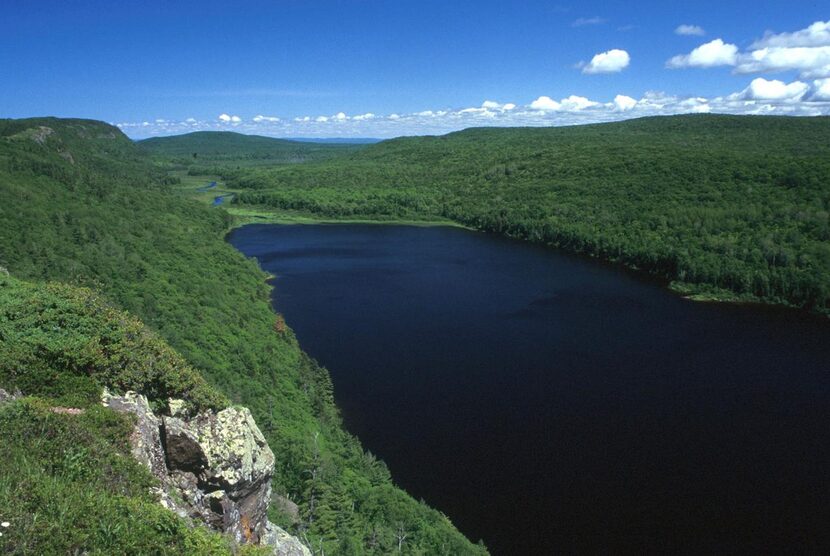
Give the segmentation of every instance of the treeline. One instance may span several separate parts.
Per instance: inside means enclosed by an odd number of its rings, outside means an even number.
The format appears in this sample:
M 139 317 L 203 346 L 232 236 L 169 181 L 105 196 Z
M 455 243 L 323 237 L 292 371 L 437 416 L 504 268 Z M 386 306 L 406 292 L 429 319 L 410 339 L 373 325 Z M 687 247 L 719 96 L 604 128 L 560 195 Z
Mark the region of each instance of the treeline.
M 239 167 L 280 164 L 295 164 L 313 161 L 320 161 L 345 156 L 362 148 L 362 145 L 335 143 L 320 143 L 296 141 L 228 132 L 196 132 L 177 136 L 149 138 L 138 142 L 139 148 L 158 160 L 180 164 L 195 164 L 205 166 L 218 166 L 230 170 Z
M 692 293 L 727 292 L 731 297 L 787 304 L 828 314 L 830 306 L 830 118 L 735 117 L 702 115 L 653 118 L 610 124 L 548 129 L 475 129 L 439 137 L 397 139 L 372 146 L 347 158 L 301 166 L 242 170 L 227 176 L 230 186 L 247 189 L 234 202 L 335 217 L 406 218 L 448 218 L 479 229 L 501 233 L 625 264 L 664 278 L 680 290 Z
M 17 277 L 35 281 L 56 281 L 86 286 L 103 293 L 113 303 L 139 317 L 232 402 L 250 407 L 277 458 L 274 492 L 298 504 L 298 513 L 284 512 L 276 499 L 270 511 L 271 520 L 307 540 L 316 554 L 386 554 L 397 551 L 414 554 L 481 554 L 487 551 L 464 538 L 444 515 L 396 489 L 384 464 L 362 448 L 358 440 L 343 430 L 327 372 L 302 352 L 292 332 L 271 308 L 266 274 L 222 239 L 232 222 L 228 214 L 166 192 L 162 170 L 115 128 L 98 122 L 38 119 L 0 123 L 0 264 Z M 49 531 L 54 535 L 69 535 L 70 529 Z M 41 173 L 40 168 L 55 168 L 61 171 Z

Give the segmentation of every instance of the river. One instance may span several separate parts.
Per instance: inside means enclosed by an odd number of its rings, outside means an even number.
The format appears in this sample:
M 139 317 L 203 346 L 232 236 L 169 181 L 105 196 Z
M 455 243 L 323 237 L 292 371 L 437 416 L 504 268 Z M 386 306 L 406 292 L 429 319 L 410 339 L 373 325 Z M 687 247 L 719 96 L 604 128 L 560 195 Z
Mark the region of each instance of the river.
M 229 242 L 275 275 L 274 306 L 294 329 L 303 348 L 329 369 L 347 429 L 388 464 L 397 483 L 442 511 L 472 540 L 483 539 L 494 554 L 547 554 L 561 552 L 793 552 L 830 546 L 830 320 L 770 307 L 694 303 L 630 272 L 526 243 L 456 228 L 373 225 L 250 225 L 231 232 Z

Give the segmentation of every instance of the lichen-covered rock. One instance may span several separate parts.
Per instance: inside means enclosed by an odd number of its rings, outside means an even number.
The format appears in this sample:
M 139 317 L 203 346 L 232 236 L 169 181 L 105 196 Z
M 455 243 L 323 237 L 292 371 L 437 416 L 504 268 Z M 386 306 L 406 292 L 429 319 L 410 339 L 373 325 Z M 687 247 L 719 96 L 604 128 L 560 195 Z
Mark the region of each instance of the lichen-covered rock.
M 224 492 L 221 504 L 211 506 L 215 514 L 221 512 L 224 530 L 233 534 L 239 542 L 256 542 L 264 534 L 267 521 L 267 509 L 271 493 L 270 484 L 274 467 L 274 456 L 265 439 L 247 408 L 228 408 L 217 413 L 207 412 L 198 415 L 189 422 L 207 459 L 207 464 L 201 477 L 206 491 L 220 490 Z
M 189 417 L 189 413 L 187 409 L 187 404 L 184 400 L 171 398 L 168 401 L 168 407 L 170 416 L 174 417 L 185 418 Z
M 2 389 L 0 389 L 0 404 L 12 401 L 17 398 L 13 395 Z
M 238 495 L 273 475 L 274 456 L 251 414 L 247 408 L 229 408 L 216 413 L 202 413 L 190 422 L 207 457 L 210 474 L 208 481 L 227 491 L 231 496 Z
M 189 471 L 197 474 L 208 466 L 208 460 L 196 435 L 184 421 L 175 417 L 164 417 L 162 421 L 163 438 L 168 467 L 170 470 Z
M 153 474 L 162 481 L 166 479 L 168 473 L 165 454 L 161 443 L 160 428 L 161 421 L 152 412 L 146 397 L 134 392 L 128 392 L 121 396 L 113 395 L 105 388 L 102 398 L 103 405 L 117 411 L 130 413 L 136 416 L 136 426 L 131 437 L 132 454 L 139 461 L 149 467 Z
M 272 547 L 274 556 L 312 556 L 310 550 L 296 538 L 274 524 L 269 522 L 262 540 L 261 545 Z
M 152 470 L 162 483 L 159 493 L 161 503 L 181 516 L 205 524 L 214 529 L 231 534 L 238 543 L 266 545 L 274 549 L 274 554 L 282 556 L 305 556 L 310 554 L 300 541 L 268 521 L 267 516 L 275 458 L 265 439 L 247 408 L 229 408 L 218 412 L 206 411 L 189 418 L 184 404 L 174 400 L 168 400 L 169 416 L 157 417 L 151 410 L 145 397 L 132 392 L 117 397 L 105 390 L 103 400 L 104 405 L 113 409 L 131 413 L 136 416 L 136 428 L 131 438 L 133 455 Z

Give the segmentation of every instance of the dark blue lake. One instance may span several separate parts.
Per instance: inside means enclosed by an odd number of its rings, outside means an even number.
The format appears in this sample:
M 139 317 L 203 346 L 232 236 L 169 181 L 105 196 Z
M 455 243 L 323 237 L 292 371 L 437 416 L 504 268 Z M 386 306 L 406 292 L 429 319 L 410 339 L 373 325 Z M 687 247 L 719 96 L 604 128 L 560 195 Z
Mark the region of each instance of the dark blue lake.
M 274 304 L 293 327 L 304 349 L 329 369 L 347 428 L 388 464 L 398 484 L 442 511 L 472 540 L 483 538 L 494 554 L 547 554 L 561 552 L 790 552 L 830 550 L 830 321 L 787 310 L 688 302 L 631 273 L 529 244 L 460 229 L 359 225 L 278 226 L 252 225 L 231 232 L 229 242 L 276 275 Z

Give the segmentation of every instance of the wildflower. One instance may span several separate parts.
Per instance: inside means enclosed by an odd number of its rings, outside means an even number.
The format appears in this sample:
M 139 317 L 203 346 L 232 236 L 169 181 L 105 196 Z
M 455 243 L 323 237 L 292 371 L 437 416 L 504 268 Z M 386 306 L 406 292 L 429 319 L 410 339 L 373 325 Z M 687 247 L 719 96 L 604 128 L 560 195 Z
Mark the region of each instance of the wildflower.
M 8 528 L 10 525 L 11 524 L 7 521 L 0 523 L 0 527 L 1 526 L 4 528 Z

